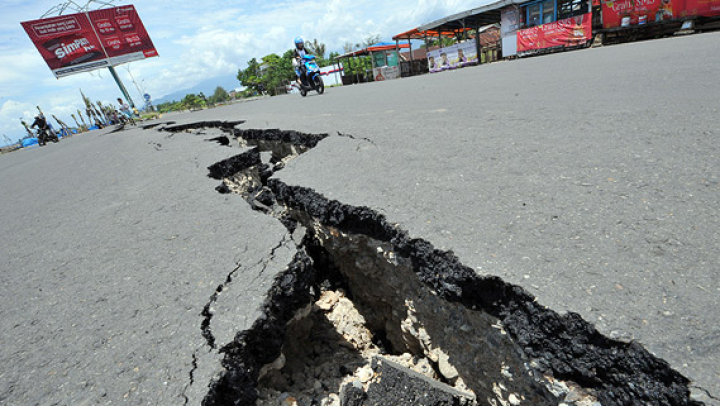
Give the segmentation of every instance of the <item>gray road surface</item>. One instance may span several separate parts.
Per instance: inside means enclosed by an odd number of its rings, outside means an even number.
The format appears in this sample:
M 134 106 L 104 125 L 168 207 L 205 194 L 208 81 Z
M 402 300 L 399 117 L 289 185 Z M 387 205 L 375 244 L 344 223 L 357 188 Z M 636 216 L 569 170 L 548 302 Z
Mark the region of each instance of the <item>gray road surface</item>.
M 695 398 L 720 406 L 720 278 L 717 273 L 720 250 L 720 150 L 720 32 L 558 54 L 388 82 L 329 89 L 324 96 L 284 96 L 172 117 L 180 122 L 247 119 L 242 128 L 277 128 L 334 134 L 277 175 L 285 182 L 309 187 L 345 203 L 371 206 L 416 236 L 455 252 L 466 265 L 524 287 L 557 311 L 576 311 L 611 337 L 636 340 L 693 380 Z M 0 157 L 1 262 L 2 338 L 0 401 L 9 405 L 92 404 L 184 404 L 198 404 L 219 359 L 200 334 L 201 309 L 230 273 L 235 277 L 219 300 L 212 327 L 221 341 L 249 325 L 273 272 L 282 269 L 291 250 L 283 250 L 268 264 L 269 253 L 287 237 L 278 222 L 248 209 L 238 196 L 217 195 L 204 167 L 239 151 L 208 143 L 193 134 L 174 135 L 136 129 L 115 134 L 86 134 L 48 147 Z M 337 136 L 337 132 L 352 134 L 356 139 Z

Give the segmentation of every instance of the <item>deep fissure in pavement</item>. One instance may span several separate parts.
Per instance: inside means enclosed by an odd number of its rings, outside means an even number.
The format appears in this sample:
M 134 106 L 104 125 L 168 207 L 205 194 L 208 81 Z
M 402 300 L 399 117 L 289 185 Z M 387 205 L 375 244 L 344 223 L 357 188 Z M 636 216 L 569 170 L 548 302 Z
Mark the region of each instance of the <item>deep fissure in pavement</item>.
M 255 148 L 207 168 L 211 177 L 223 180 L 219 191 L 238 193 L 254 208 L 279 219 L 299 243 L 294 259 L 275 279 L 262 306 L 261 315 L 248 330 L 238 332 L 234 340 L 222 346 L 224 373 L 212 383 L 203 405 L 232 405 L 277 404 L 278 400 L 303 405 L 447 404 L 534 405 L 701 405 L 689 398 L 688 380 L 635 342 L 627 343 L 605 337 L 576 313 L 559 314 L 541 305 L 525 290 L 493 276 L 480 276 L 460 262 L 452 252 L 438 250 L 428 241 L 413 238 L 372 209 L 342 204 L 305 187 L 287 185 L 271 176 L 293 157 L 310 149 L 328 135 L 312 135 L 274 130 L 227 130 L 228 134 L 238 138 L 238 145 Z

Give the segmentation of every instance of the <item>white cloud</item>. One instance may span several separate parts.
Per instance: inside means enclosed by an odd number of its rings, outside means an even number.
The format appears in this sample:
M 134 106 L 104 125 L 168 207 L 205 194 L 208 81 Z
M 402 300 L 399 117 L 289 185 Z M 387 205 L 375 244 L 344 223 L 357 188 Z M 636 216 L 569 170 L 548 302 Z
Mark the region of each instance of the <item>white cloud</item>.
M 230 3 L 219 0 L 205 0 L 198 2 L 171 0 L 133 0 L 135 5 L 161 57 L 129 64 L 130 69 L 139 86 L 156 98 L 194 85 L 209 78 L 237 73 L 253 57 L 259 58 L 270 53 L 281 54 L 293 46 L 292 41 L 297 36 L 325 43 L 327 51 L 341 51 L 345 42 L 360 43 L 370 34 L 379 34 L 383 40 L 390 40 L 392 36 L 438 18 L 480 5 L 478 0 L 420 0 L 414 3 L 403 0 L 325 0 L 271 1 L 237 0 Z M 18 126 L 18 110 L 39 104 L 71 124 L 69 113 L 83 106 L 77 89 L 82 88 L 91 99 L 113 102 L 120 92 L 106 69 L 91 74 L 85 73 L 56 80 L 44 63 L 18 22 L 37 18 L 44 12 L 57 4 L 57 0 L 24 1 L 6 0 L 0 4 L 0 13 L 3 17 L 0 28 L 0 103 L 4 100 L 0 128 L 5 131 Z M 117 67 L 117 71 L 134 99 L 138 92 L 124 67 Z
M 32 124 L 33 118 L 37 111 L 32 104 L 15 100 L 6 100 L 0 107 L 0 133 L 8 136 L 13 142 L 27 135 L 21 124 L 21 120 L 24 120 L 28 125 Z M 5 144 L 3 137 L 0 143 Z

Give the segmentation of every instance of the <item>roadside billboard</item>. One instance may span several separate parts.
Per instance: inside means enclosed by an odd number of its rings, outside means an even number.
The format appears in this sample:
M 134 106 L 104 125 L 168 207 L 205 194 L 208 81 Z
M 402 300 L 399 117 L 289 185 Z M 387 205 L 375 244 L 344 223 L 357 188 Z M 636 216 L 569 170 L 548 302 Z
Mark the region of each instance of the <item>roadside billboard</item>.
M 478 64 L 478 59 L 475 41 L 467 41 L 462 43 L 456 44 L 446 47 L 433 50 L 427 53 L 429 72 L 438 72 Z
M 87 13 L 112 65 L 116 65 L 144 59 L 150 57 L 159 56 L 134 6 L 129 5 L 92 11 Z
M 524 52 L 534 51 L 542 49 L 561 47 L 570 47 L 586 44 L 592 37 L 592 13 L 588 13 L 566 19 L 517 31 L 517 52 Z
M 128 5 L 94 11 L 22 22 L 21 24 L 55 76 L 61 77 L 151 57 L 159 56 L 133 5 Z
M 607 28 L 611 28 L 630 25 L 645 24 L 649 22 L 657 22 L 679 18 L 685 16 L 684 4 L 685 0 L 614 0 L 605 2 L 602 9 L 603 27 Z
M 614 0 L 603 2 L 602 8 L 603 28 L 612 28 L 626 26 L 641 25 L 649 23 L 680 19 L 697 16 L 708 17 L 720 16 L 720 0 Z

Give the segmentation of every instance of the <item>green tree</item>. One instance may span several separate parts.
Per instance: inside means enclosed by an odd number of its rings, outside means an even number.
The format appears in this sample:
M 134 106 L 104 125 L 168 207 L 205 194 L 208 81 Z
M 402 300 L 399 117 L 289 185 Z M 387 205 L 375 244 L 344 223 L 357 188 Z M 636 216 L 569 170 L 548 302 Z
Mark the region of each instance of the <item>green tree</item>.
M 286 83 L 296 77 L 292 66 L 293 50 L 289 50 L 284 53 L 282 57 L 275 54 L 269 54 L 262 58 L 263 64 L 263 71 L 261 79 L 261 82 L 264 86 L 265 91 L 269 94 L 273 96 L 277 94 L 279 89 L 284 87 Z
M 230 97 L 228 93 L 223 87 L 219 86 L 217 86 L 215 90 L 213 95 L 209 99 L 212 104 L 221 103 L 226 101 L 230 99 Z
M 372 61 L 370 56 L 359 56 L 346 61 L 344 68 L 345 70 L 345 75 L 353 75 L 357 74 L 362 75 L 366 75 L 368 71 L 372 69 Z M 353 44 L 347 41 L 343 46 L 344 53 L 346 53 L 367 48 L 380 42 L 380 35 L 376 34 L 368 34 L 362 43 Z
M 237 77 L 241 84 L 247 88 L 254 92 L 258 91 L 258 87 L 261 82 L 260 79 L 260 65 L 257 61 L 256 58 L 252 58 L 248 63 L 248 67 L 243 70 L 239 70 Z
M 161 103 L 155 106 L 158 112 L 162 113 L 166 113 L 172 111 L 180 111 L 184 109 L 182 102 L 174 101 L 169 102 Z
M 440 39 L 436 38 L 428 41 L 428 43 L 430 47 L 434 47 L 438 46 L 440 47 L 444 47 L 452 45 L 456 42 L 454 38 L 441 37 Z M 421 48 L 425 48 L 426 44 L 424 42 L 421 46 Z
M 199 96 L 194 94 L 187 94 L 181 102 L 182 106 L 186 109 L 200 108 L 206 105 L 205 100 Z

